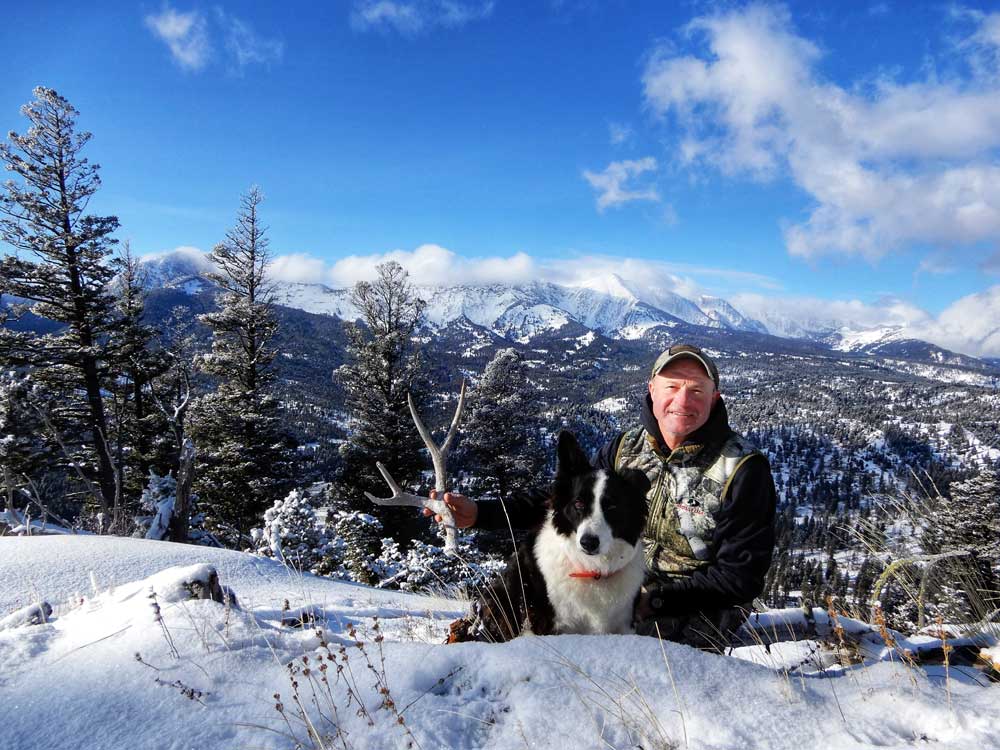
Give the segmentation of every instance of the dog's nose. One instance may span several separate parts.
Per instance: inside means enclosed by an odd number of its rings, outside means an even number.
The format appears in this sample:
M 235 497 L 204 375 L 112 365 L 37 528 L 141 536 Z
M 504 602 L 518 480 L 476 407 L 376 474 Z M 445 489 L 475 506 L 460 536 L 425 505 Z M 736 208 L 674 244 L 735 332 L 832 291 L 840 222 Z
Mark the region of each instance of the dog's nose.
M 587 554 L 592 555 L 597 553 L 600 545 L 600 541 L 597 535 L 586 533 L 580 539 L 580 546 Z

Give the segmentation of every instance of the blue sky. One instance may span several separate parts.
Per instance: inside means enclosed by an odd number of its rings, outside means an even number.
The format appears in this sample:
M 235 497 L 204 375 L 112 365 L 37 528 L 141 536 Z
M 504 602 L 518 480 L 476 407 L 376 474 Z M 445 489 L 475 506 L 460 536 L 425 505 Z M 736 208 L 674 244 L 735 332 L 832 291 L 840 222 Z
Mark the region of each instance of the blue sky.
M 135 250 L 150 254 L 184 246 L 209 250 L 231 225 L 241 191 L 254 182 L 263 187 L 276 273 L 290 279 L 349 284 L 387 256 L 403 260 L 418 281 L 551 279 L 571 282 L 614 271 L 688 294 L 722 294 L 752 314 L 767 310 L 875 325 L 902 324 L 923 337 L 969 353 L 1000 355 L 1000 14 L 988 6 L 901 2 L 761 4 L 599 0 L 343 0 L 329 4 L 52 2 L 10 8 L 0 35 L 6 70 L 0 82 L 0 126 L 21 132 L 25 122 L 17 112 L 39 83 L 57 89 L 80 109 L 80 126 L 94 133 L 88 156 L 101 165 L 104 185 L 93 209 L 118 215 Z

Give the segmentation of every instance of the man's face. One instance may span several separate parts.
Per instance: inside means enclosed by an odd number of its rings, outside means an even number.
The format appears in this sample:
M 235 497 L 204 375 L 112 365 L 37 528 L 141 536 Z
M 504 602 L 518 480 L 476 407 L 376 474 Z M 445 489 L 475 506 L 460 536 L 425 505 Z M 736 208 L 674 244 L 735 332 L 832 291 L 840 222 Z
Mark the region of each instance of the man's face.
M 720 397 L 713 381 L 697 361 L 686 358 L 671 363 L 649 382 L 649 392 L 651 397 L 653 414 L 659 425 L 662 436 L 671 450 L 681 444 L 685 438 L 706 423 L 716 400 Z

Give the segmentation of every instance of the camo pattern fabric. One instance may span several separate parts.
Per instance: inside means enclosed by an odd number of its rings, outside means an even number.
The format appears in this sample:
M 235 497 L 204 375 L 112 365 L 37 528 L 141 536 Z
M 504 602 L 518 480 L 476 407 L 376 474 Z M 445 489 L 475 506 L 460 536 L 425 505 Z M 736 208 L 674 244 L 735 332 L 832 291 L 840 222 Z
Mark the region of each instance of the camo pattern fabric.
M 649 513 L 644 535 L 646 566 L 652 571 L 669 575 L 687 575 L 708 563 L 711 554 L 708 546 L 716 525 L 716 517 L 729 482 L 738 467 L 749 457 L 759 453 L 745 438 L 733 433 L 716 449 L 704 445 L 690 444 L 680 446 L 667 455 L 660 451 L 654 438 L 642 427 L 628 432 L 621 438 L 615 463 L 616 470 L 631 468 L 644 472 L 652 485 L 648 495 Z

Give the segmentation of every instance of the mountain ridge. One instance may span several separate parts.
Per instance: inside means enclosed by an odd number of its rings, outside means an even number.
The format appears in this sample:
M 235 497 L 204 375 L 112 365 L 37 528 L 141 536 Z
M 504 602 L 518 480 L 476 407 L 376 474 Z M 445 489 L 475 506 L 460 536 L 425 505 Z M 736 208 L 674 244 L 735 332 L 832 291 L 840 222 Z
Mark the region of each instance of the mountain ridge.
M 697 303 L 668 290 L 648 289 L 612 273 L 568 285 L 539 280 L 523 284 L 484 283 L 459 285 L 413 285 L 427 304 L 424 317 L 429 328 L 440 329 L 462 318 L 505 339 L 523 344 L 544 333 L 554 333 L 572 321 L 609 338 L 628 340 L 643 338 L 657 329 L 695 328 L 770 336 L 815 344 L 834 352 L 868 355 L 913 357 L 929 363 L 978 368 L 993 367 L 986 361 L 907 336 L 901 326 L 859 327 L 839 326 L 817 320 L 798 321 L 771 314 L 756 318 L 746 315 L 724 298 L 701 294 Z M 143 259 L 148 288 L 164 287 L 194 293 L 210 290 L 212 282 L 206 277 L 212 266 L 208 256 L 188 248 Z M 332 316 L 349 322 L 360 316 L 350 299 L 350 289 L 337 289 L 318 282 L 278 281 L 274 283 L 274 303 L 311 313 Z

